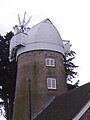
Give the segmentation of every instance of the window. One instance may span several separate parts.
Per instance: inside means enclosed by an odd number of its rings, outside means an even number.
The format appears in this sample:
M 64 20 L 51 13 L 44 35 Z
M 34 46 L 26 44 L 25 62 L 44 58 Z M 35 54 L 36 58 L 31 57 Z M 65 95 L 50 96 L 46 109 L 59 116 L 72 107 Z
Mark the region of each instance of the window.
M 56 89 L 56 79 L 54 78 L 47 78 L 47 88 L 50 89 Z
M 46 58 L 46 66 L 50 66 L 55 67 L 55 59 L 50 58 Z

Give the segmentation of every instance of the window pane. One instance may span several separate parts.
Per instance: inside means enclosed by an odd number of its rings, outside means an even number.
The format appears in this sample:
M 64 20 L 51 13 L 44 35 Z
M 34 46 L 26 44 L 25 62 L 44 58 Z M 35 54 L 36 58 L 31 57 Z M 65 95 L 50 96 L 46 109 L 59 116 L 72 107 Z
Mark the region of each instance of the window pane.
M 56 79 L 52 79 L 52 88 L 56 88 Z
M 47 59 L 47 65 L 49 65 L 49 59 Z
M 51 88 L 51 79 L 49 77 L 47 80 L 47 87 L 50 88 Z
M 51 66 L 55 66 L 55 60 L 53 59 L 51 59 Z
M 55 60 L 51 59 L 51 65 L 53 65 L 54 61 Z

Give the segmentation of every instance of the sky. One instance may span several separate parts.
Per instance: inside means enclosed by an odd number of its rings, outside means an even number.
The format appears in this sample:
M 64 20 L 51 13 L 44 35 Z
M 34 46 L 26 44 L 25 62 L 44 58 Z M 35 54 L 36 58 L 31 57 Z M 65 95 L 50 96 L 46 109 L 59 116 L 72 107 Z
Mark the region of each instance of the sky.
M 23 19 L 23 15 L 26 10 L 26 19 L 27 21 L 29 17 L 32 16 L 31 20 L 28 26 L 31 27 L 41 21 L 47 18 L 48 18 L 51 20 L 58 30 L 63 40 L 70 40 L 70 42 L 72 45 L 71 49 L 77 53 L 75 58 L 74 63 L 79 66 L 77 70 L 78 74 L 78 77 L 74 80 L 80 80 L 80 85 L 82 85 L 90 81 L 90 76 L 89 72 L 90 64 L 90 57 L 89 53 L 90 49 L 89 45 L 90 37 L 90 0 L 0 0 L 0 34 L 3 35 L 10 31 L 13 31 L 13 26 L 14 26 L 18 24 L 18 19 L 17 15 L 19 14 L 21 18 L 21 20 Z
M 72 45 L 71 49 L 77 53 L 75 58 L 74 63 L 79 66 L 77 70 L 78 74 L 78 77 L 74 80 L 80 80 L 80 85 L 82 85 L 90 81 L 90 75 L 89 71 L 90 65 L 90 53 L 89 55 L 90 47 L 90 24 L 90 0 L 0 0 L 0 34 L 3 35 L 10 31 L 13 31 L 13 26 L 18 24 L 18 19 L 17 15 L 19 14 L 22 20 L 24 12 L 26 11 L 27 15 L 26 16 L 26 20 L 31 16 L 32 16 L 31 20 L 28 26 L 31 27 L 41 21 L 47 18 L 48 18 L 51 20 L 58 30 L 63 40 L 70 40 L 70 42 Z M 3 116 L 2 118 L 1 116 L 0 120 L 4 120 Z

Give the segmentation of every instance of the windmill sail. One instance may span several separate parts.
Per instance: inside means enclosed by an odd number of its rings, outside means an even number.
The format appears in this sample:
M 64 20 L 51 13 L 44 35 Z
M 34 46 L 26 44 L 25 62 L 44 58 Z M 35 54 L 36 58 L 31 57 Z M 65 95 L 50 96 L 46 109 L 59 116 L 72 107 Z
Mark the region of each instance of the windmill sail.
M 24 27 L 27 26 L 30 21 L 32 16 L 31 16 L 25 24 Z
M 25 23 L 25 19 L 26 13 L 25 11 L 23 21 L 23 26 Z
M 19 26 L 23 25 L 21 23 L 21 22 L 19 14 L 18 15 Z

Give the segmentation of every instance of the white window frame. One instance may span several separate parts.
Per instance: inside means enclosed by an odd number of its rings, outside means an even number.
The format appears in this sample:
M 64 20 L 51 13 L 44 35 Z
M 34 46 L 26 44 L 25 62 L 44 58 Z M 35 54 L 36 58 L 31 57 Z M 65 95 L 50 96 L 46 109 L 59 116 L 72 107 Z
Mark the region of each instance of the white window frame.
M 50 66 L 55 67 L 55 59 L 51 58 L 46 58 L 46 66 Z
M 47 88 L 50 89 L 56 89 L 56 78 L 47 78 Z

